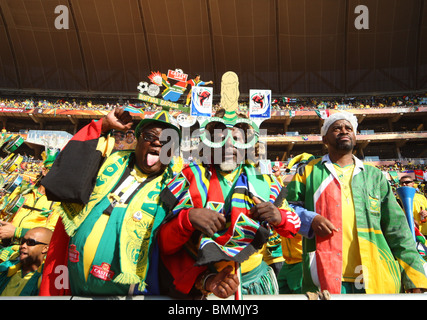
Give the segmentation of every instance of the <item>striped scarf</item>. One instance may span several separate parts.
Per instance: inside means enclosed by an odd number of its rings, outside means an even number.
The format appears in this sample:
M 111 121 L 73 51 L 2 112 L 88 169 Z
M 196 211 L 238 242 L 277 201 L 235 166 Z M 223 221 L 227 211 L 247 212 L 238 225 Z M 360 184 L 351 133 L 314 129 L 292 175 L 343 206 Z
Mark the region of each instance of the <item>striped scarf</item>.
M 241 167 L 242 172 L 234 183 L 231 197 L 224 198 L 218 175 L 214 166 L 190 165 L 169 186 L 178 203 L 173 212 L 175 216 L 180 210 L 188 208 L 206 208 L 223 213 L 226 218 L 226 228 L 216 233 L 213 237 L 201 236 L 198 248 L 197 266 L 205 265 L 223 260 L 230 261 L 243 262 L 262 247 L 267 241 L 270 233 L 268 229 L 249 217 L 249 210 L 254 205 L 253 196 L 257 197 L 264 201 L 274 201 L 279 192 L 272 191 L 269 183 L 264 175 L 260 175 L 253 166 L 245 165 Z
M 109 215 L 104 227 L 96 231 L 113 245 L 114 239 L 118 238 L 118 252 L 114 252 L 106 245 L 95 248 L 99 253 L 108 257 L 112 254 L 119 254 L 121 272 L 112 281 L 123 284 L 140 284 L 138 290 L 145 291 L 147 273 L 150 266 L 149 256 L 153 249 L 153 239 L 155 232 L 165 216 L 165 211 L 159 203 L 159 195 L 164 184 L 170 173 L 169 167 L 165 173 L 149 178 L 136 189 L 125 203 L 114 207 L 114 214 Z M 134 155 L 131 151 L 118 151 L 106 159 L 98 174 L 93 194 L 84 208 L 74 214 L 70 211 L 60 212 L 66 232 L 73 237 L 77 229 L 82 227 L 82 223 L 89 215 L 96 215 L 100 217 L 110 206 L 112 188 L 120 185 L 123 178 L 127 177 L 126 171 L 133 167 Z M 117 225 L 121 233 L 117 234 Z M 93 230 L 87 230 L 88 236 Z

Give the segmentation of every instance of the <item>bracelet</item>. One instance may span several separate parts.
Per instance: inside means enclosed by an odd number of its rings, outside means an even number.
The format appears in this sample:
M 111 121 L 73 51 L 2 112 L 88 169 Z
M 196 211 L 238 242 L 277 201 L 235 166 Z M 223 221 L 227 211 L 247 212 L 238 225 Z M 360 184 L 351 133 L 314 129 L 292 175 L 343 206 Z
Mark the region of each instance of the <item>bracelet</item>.
M 200 275 L 200 279 L 196 282 L 195 287 L 195 288 L 201 292 L 203 296 L 207 296 L 213 293 L 207 290 L 206 289 L 206 282 L 208 278 L 215 275 L 217 273 L 209 273 L 209 270 L 206 270 L 205 272 Z

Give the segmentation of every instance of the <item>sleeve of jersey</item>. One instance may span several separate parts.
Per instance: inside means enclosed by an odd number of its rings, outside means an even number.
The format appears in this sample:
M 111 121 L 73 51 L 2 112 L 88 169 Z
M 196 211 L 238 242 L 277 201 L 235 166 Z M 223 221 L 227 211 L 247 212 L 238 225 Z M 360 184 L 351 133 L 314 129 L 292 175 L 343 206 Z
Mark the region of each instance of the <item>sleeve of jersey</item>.
M 270 185 L 270 202 L 274 203 L 278 207 L 282 217 L 280 225 L 274 227 L 277 233 L 282 236 L 288 238 L 293 238 L 298 232 L 301 226 L 301 222 L 299 217 L 289 205 L 285 198 L 281 196 L 282 194 L 282 188 L 280 184 L 277 179 L 273 175 Z
M 280 208 L 279 210 L 281 214 L 282 218 L 282 220 L 280 224 L 274 227 L 277 233 L 283 237 L 288 238 L 293 238 L 298 232 L 301 226 L 301 222 L 299 217 L 294 211 L 287 209 L 282 209 Z
M 184 244 L 188 241 L 195 230 L 192 226 L 188 218 L 188 213 L 190 209 L 183 209 L 177 216 L 161 226 L 159 230 L 158 238 L 159 242 L 160 248 L 161 253 L 168 255 L 172 254 L 180 250 Z
M 193 207 L 190 195 L 189 194 L 189 184 L 183 176 L 184 175 L 178 175 L 174 180 L 169 183 L 168 187 L 172 194 L 176 200 L 176 204 L 172 211 L 172 218 L 169 219 L 160 227 L 158 236 L 161 253 L 168 255 L 172 254 L 180 250 L 183 245 L 188 241 L 195 230 L 191 224 L 188 216 L 189 212 Z
M 101 137 L 102 119 L 98 121 L 93 121 L 78 132 L 67 144 L 60 153 L 46 176 L 42 179 L 41 184 L 45 187 L 47 198 L 52 201 L 56 201 L 86 204 L 92 191 L 96 180 L 96 176 L 102 162 L 103 158 L 111 153 L 114 146 L 114 138 Z
M 289 201 L 305 201 L 305 184 L 303 180 L 300 176 L 296 174 L 290 183 L 288 184 L 287 189 L 287 194 L 286 199 Z

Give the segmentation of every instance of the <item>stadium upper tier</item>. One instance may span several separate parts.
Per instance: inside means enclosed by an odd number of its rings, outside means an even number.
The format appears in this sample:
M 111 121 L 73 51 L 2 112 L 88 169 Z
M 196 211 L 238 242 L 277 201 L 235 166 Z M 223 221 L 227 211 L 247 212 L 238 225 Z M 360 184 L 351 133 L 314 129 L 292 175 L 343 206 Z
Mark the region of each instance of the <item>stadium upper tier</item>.
M 382 159 L 407 158 L 427 158 L 427 106 L 422 105 L 374 108 L 351 108 L 346 110 L 355 114 L 359 122 L 357 142 L 357 152 L 360 157 L 371 156 L 377 156 Z M 305 110 L 285 109 L 281 110 L 273 110 L 271 119 L 263 121 L 260 128 L 266 130 L 267 135 L 261 138 L 267 145 L 267 151 L 270 159 L 278 158 L 286 159 L 292 155 L 307 152 L 318 155 L 325 152 L 319 132 L 323 121 L 322 117 L 325 112 L 333 113 L 339 111 L 335 109 L 309 109 Z M 74 134 L 82 127 L 94 119 L 100 119 L 116 105 L 109 105 L 104 108 L 85 109 L 49 108 L 22 106 L 0 106 L 0 119 L 4 128 L 12 132 L 31 130 L 61 130 Z M 132 106 L 127 106 L 136 123 L 147 114 L 155 113 L 153 109 L 149 111 Z M 171 114 L 176 118 L 182 111 L 170 109 Z M 198 128 L 197 123 L 191 128 Z

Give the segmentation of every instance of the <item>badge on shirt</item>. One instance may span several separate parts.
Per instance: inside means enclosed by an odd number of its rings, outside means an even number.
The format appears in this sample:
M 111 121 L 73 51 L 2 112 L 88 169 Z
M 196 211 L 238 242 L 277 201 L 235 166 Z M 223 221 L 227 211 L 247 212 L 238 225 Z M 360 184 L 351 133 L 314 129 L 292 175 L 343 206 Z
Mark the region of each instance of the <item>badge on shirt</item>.
M 373 197 L 369 196 L 370 211 L 371 213 L 372 214 L 376 216 L 380 215 L 381 211 L 380 201 L 377 199 Z
M 77 250 L 76 245 L 72 244 L 69 248 L 69 261 L 75 263 L 79 262 L 79 252 Z
M 100 279 L 105 281 L 109 281 L 113 278 L 114 274 L 114 272 L 110 271 L 111 266 L 110 265 L 110 264 L 104 262 L 104 263 L 101 264 L 101 266 L 94 265 L 93 264 L 92 269 L 90 272 L 92 275 Z
M 140 211 L 138 211 L 134 213 L 132 219 L 136 222 L 140 221 L 142 218 L 142 212 Z

